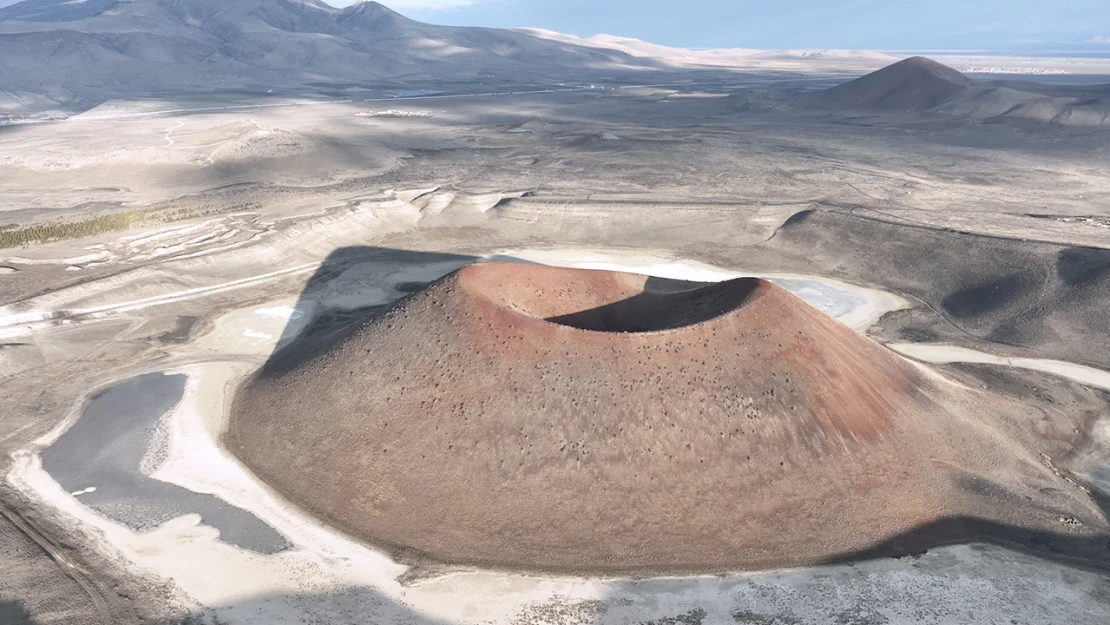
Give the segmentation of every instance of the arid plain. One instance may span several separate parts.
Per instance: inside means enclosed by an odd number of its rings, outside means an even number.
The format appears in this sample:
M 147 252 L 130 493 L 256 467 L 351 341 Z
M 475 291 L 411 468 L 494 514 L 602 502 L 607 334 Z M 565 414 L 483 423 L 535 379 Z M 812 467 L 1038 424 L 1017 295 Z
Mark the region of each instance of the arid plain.
M 981 99 L 1033 102 L 1031 86 L 985 94 L 926 63 L 897 68 L 922 87 L 891 108 L 868 87 L 849 103 L 823 92 L 863 70 L 792 72 L 670 69 L 658 80 L 604 82 L 595 75 L 539 88 L 534 84 L 452 97 L 232 97 L 110 102 L 63 120 L 0 126 L 0 233 L 7 246 L 0 254 L 0 469 L 8 475 L 0 494 L 0 621 L 47 623 L 811 623 L 1101 623 L 1110 618 L 1108 494 L 1110 481 L 1110 130 L 1095 113 L 1075 112 L 1060 89 L 1097 101 L 1105 85 L 1047 83 L 1055 113 L 1047 119 L 972 114 Z M 221 442 L 240 386 L 268 367 L 285 367 L 275 349 L 315 354 L 365 328 L 378 332 L 390 304 L 471 263 L 487 259 L 625 271 L 700 284 L 757 275 L 785 287 L 869 338 L 837 326 L 876 358 L 875 371 L 905 370 L 945 390 L 945 433 L 975 448 L 943 447 L 945 437 L 887 440 L 870 471 L 894 471 L 883 487 L 844 474 L 846 462 L 810 458 L 787 483 L 842 480 L 872 494 L 855 513 L 868 531 L 812 526 L 821 546 L 800 554 L 738 562 L 682 522 L 719 516 L 732 507 L 711 485 L 737 476 L 719 463 L 698 492 L 703 516 L 640 485 L 617 500 L 630 511 L 608 565 L 591 566 L 579 548 L 544 566 L 542 550 L 496 558 L 470 552 L 436 559 L 477 533 L 476 549 L 493 552 L 482 518 L 468 534 L 420 516 L 421 499 L 383 543 L 309 496 L 312 487 L 264 479 L 294 457 L 228 453 Z M 885 495 L 905 504 L 898 488 L 925 488 L 943 504 L 888 524 Z M 289 391 L 315 372 L 262 390 L 288 412 L 290 397 L 324 416 L 334 396 Z M 636 545 L 636 527 L 697 544 L 693 560 L 658 563 L 676 549 Z M 805 522 L 776 507 L 776 557 L 805 541 Z M 402 437 L 404 480 L 467 480 L 446 472 L 416 477 L 412 437 Z M 353 483 L 365 511 L 397 495 Z M 532 474 L 518 485 L 537 499 L 523 515 L 549 515 Z M 433 546 L 404 544 L 406 535 L 435 529 Z M 591 523 L 584 515 L 561 524 L 572 538 Z M 350 433 L 322 447 L 334 460 Z M 573 511 L 593 515 L 597 502 L 575 500 Z M 581 543 L 604 553 L 601 531 Z M 434 346 L 418 365 L 437 372 Z M 650 554 L 652 563 L 622 561 L 629 552 Z M 482 477 L 480 457 L 458 462 Z M 780 314 L 785 319 L 809 319 L 809 308 Z M 762 510 L 774 489 L 760 484 Z

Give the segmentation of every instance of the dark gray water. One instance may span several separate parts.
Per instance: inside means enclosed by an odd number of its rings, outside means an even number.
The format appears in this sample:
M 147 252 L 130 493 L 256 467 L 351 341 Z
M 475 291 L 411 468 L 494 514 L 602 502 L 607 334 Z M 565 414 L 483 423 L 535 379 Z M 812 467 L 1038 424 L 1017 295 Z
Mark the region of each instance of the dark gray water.
M 166 458 L 168 440 L 161 425 L 164 417 L 182 400 L 187 376 L 158 374 L 148 375 L 122 383 L 98 395 L 90 402 L 81 418 L 51 446 L 42 453 L 43 468 L 66 490 L 73 492 L 96 489 L 76 496 L 85 506 L 135 531 L 150 531 L 172 519 L 188 514 L 200 514 L 204 524 L 220 530 L 220 540 L 238 547 L 265 554 L 277 553 L 291 546 L 282 535 L 252 514 L 210 494 L 202 494 L 149 477 L 146 473 L 153 472 Z

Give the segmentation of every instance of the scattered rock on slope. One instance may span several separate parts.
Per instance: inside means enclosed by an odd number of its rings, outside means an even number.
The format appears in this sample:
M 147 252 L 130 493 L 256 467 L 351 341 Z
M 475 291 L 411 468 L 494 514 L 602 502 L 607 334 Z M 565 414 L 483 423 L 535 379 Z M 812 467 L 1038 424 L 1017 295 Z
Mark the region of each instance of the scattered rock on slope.
M 994 531 L 1013 541 L 1042 528 L 1089 536 L 1106 525 L 1086 493 L 1042 463 L 1040 452 L 1073 447 L 1075 427 L 1062 410 L 1031 418 L 1027 407 L 1001 397 L 959 386 L 890 352 L 777 286 L 757 279 L 742 279 L 686 290 L 640 275 L 506 263 L 470 265 L 406 299 L 331 343 L 287 350 L 239 390 L 226 443 L 257 474 L 295 503 L 348 532 L 400 552 L 450 562 L 564 571 L 666 570 L 703 571 L 811 564 L 854 554 L 895 553 Z M 1073 527 L 1058 528 L 1064 510 L 1081 521 Z

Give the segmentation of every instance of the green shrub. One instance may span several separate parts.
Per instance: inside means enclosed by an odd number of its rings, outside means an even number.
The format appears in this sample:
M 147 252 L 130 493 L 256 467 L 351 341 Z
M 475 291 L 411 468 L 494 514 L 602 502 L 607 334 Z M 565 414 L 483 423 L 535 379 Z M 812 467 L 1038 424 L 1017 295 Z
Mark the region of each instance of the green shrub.
M 240 212 L 259 209 L 262 205 L 252 202 L 247 202 L 220 208 L 199 209 L 185 208 L 170 210 L 166 207 L 158 207 L 125 211 L 88 218 L 80 221 L 40 224 L 21 227 L 17 224 L 0 225 L 0 249 L 26 246 L 81 238 L 142 227 L 170 223 L 231 212 Z

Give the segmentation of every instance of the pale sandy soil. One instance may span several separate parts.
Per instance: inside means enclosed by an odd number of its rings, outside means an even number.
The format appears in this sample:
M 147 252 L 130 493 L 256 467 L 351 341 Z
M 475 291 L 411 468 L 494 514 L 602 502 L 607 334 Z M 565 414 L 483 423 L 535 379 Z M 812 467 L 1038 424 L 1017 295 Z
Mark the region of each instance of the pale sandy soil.
M 907 344 L 893 343 L 886 346 L 909 357 L 925 362 L 936 364 L 963 363 L 977 363 L 1020 368 L 1044 372 L 1070 379 L 1085 385 L 1103 389 L 1110 390 L 1110 372 L 1069 362 L 1045 359 L 1000 356 L 963 347 L 943 345 Z

